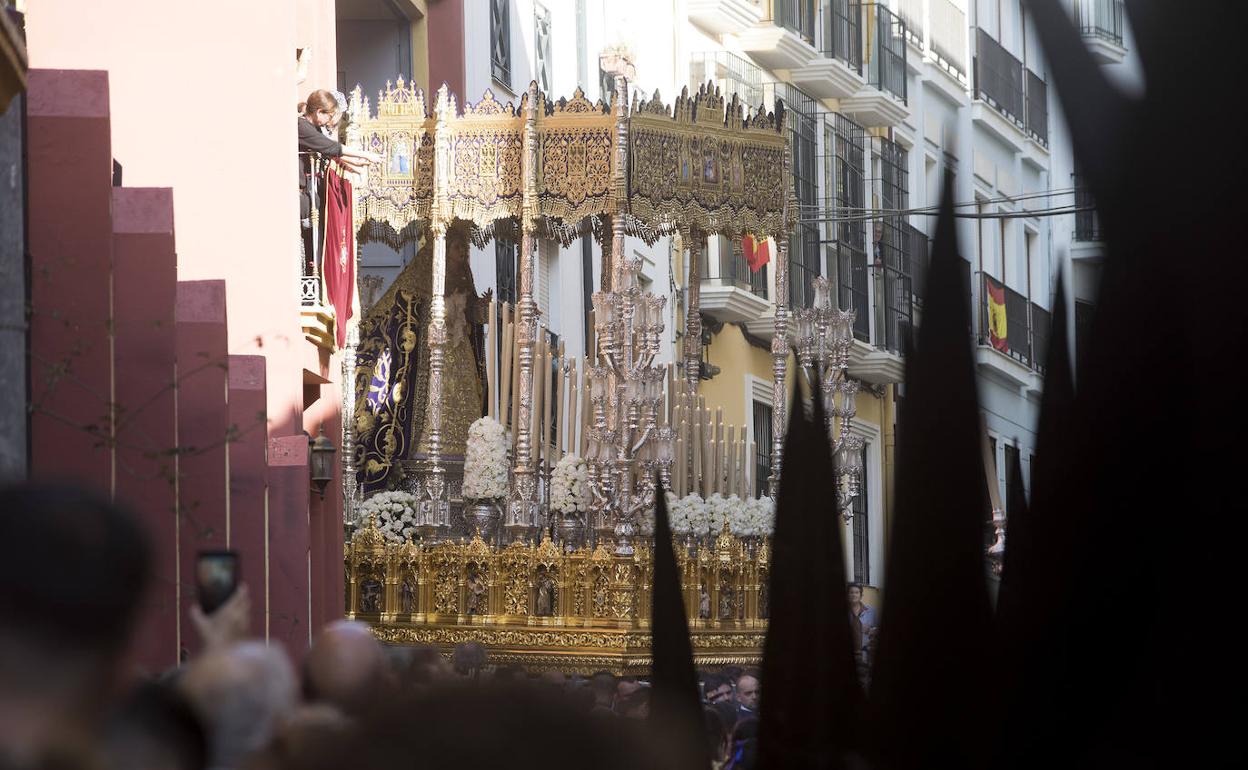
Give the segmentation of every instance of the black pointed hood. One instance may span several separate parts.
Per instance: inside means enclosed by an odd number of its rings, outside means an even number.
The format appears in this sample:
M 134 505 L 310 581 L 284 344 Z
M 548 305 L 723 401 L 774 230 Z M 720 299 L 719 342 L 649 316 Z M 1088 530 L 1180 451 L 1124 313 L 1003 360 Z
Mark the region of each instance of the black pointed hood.
M 970 325 L 969 291 L 962 278 L 954 228 L 951 176 L 946 175 L 926 292 L 927 304 L 915 344 L 906 363 L 906 397 L 903 428 L 898 435 L 896 495 L 878 644 L 870 696 L 873 725 L 873 752 L 879 768 L 951 767 L 978 768 L 987 766 L 995 711 L 992 678 L 996 648 L 994 624 L 987 591 L 984 546 L 986 484 L 980 441 L 978 408 L 968 329 Z
M 657 483 L 654 542 L 655 542 L 652 599 L 652 666 L 650 721 L 656 739 L 671 744 L 673 753 L 681 753 L 680 767 L 709 768 L 711 764 L 707 743 L 704 737 L 703 714 L 681 586 L 679 568 L 672 545 L 672 536 L 666 502 L 661 485 Z
M 1084 170 L 1100 216 L 1106 251 L 1087 348 L 1079 352 L 1078 393 L 1060 478 L 1038 479 L 1033 501 L 1036 522 L 1066 515 L 1066 526 L 1036 533 L 1037 597 L 1050 607 L 1031 643 L 1030 678 L 1019 700 L 1031 705 L 1033 719 L 1011 716 L 1012 723 L 1025 725 L 1036 764 L 1080 757 L 1113 758 L 1115 764 L 1170 762 L 1202 767 L 1194 752 L 1208 744 L 1176 726 L 1209 701 L 1194 688 L 1226 676 L 1219 658 L 1238 654 L 1238 638 L 1216 631 L 1199 634 L 1187 649 L 1171 613 L 1200 618 L 1219 617 L 1233 600 L 1216 589 L 1236 583 L 1227 559 L 1176 541 L 1178 529 L 1242 506 L 1242 437 L 1248 430 L 1243 411 L 1189 383 L 1237 383 L 1248 332 L 1248 313 L 1225 292 L 1248 283 L 1248 260 L 1243 259 L 1242 211 L 1248 210 L 1244 154 L 1208 143 L 1209 152 L 1192 161 L 1170 122 L 1178 104 L 1203 104 L 1201 125 L 1224 125 L 1237 121 L 1242 64 L 1243 3 L 1133 1 L 1129 3 L 1133 51 L 1145 73 L 1142 94 L 1130 96 L 1089 84 L 1104 80 L 1099 67 L 1072 53 L 1071 38 L 1078 36 L 1056 0 L 1026 0 L 1070 129 L 1077 164 Z M 1207 590 L 1192 591 L 1184 577 L 1196 575 Z
M 1042 661 L 1054 662 L 1043 636 L 1060 609 L 1062 599 L 1070 589 L 1070 530 L 1079 526 L 1077 508 L 1053 499 L 1064 494 L 1064 481 L 1071 478 L 1069 435 L 1074 418 L 1075 398 L 1069 352 L 1064 279 L 1059 271 L 1053 305 L 1050 347 L 1046 353 L 1045 377 L 1035 449 L 1031 464 L 1031 501 L 1012 499 L 1007 502 L 1009 514 L 1004 567 L 997 608 L 1002 647 L 1005 712 L 1010 719 L 1001 732 L 1004 756 L 1021 757 L 1035 753 L 1028 745 L 1035 736 L 1028 735 L 1043 717 L 1036 713 L 1037 698 L 1031 689 L 1035 681 L 1052 681 L 1053 673 L 1042 673 Z M 1021 483 L 1021 468 L 1011 486 L 1017 498 Z M 1015 510 L 1021 506 L 1025 512 L 1020 516 Z
M 771 618 L 764 650 L 758 766 L 764 770 L 844 767 L 847 753 L 859 750 L 861 736 L 857 727 L 862 701 L 852 656 L 839 517 L 829 483 L 833 472 L 831 447 L 824 427 L 822 406 L 816 398 L 814 420 L 808 419 L 799 400 L 794 402 L 784 446 L 784 464 L 778 494 L 769 591 Z

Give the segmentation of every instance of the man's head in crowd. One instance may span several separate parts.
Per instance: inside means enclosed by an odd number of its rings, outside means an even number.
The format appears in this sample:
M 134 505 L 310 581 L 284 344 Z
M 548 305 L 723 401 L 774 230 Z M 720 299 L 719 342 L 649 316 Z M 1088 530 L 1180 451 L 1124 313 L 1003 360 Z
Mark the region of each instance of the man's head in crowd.
M 456 644 L 452 653 L 452 666 L 455 673 L 462 677 L 477 678 L 487 661 L 487 653 L 485 648 L 481 643 L 474 641 L 469 641 Z
M 339 620 L 330 623 L 320 632 L 308 654 L 305 666 L 305 693 L 310 700 L 332 704 L 347 714 L 358 713 L 366 708 L 386 681 L 388 668 L 384 650 L 367 625 L 356 621 Z
M 737 701 L 742 707 L 751 711 L 757 711 L 760 693 L 760 677 L 757 671 L 749 670 L 741 675 L 737 682 L 736 695 Z
M 451 668 L 447 661 L 436 648 L 426 645 L 422 645 L 413 648 L 400 677 L 401 685 L 406 689 L 429 687 L 450 677 Z
M 581 712 L 565 697 L 529 682 L 498 685 L 487 679 L 479 683 L 449 682 L 416 698 L 391 697 L 366 720 L 359 720 L 345 739 L 336 741 L 298 770 L 390 770 L 403 767 L 454 768 L 458 770 L 561 770 L 580 767 L 606 770 L 678 770 L 669 759 L 669 748 L 648 740 L 645 727 L 629 720 L 597 718 Z
M 238 643 L 208 652 L 190 663 L 177 683 L 210 732 L 210 767 L 237 768 L 248 756 L 267 746 L 276 733 L 280 720 L 295 707 L 298 694 L 297 678 L 292 664 L 280 648 L 256 641 Z
M 614 675 L 604 671 L 598 671 L 592 677 L 589 684 L 594 696 L 594 709 L 610 711 L 613 707 L 616 695 L 616 683 Z
M 616 689 L 614 701 L 616 712 L 622 715 L 628 707 L 629 699 L 643 688 L 643 685 L 637 681 L 636 677 L 626 676 L 618 679 L 616 685 Z
M 649 716 L 650 696 L 650 688 L 633 682 L 637 685 L 635 689 L 626 690 L 627 694 L 618 695 L 616 702 L 616 713 L 620 716 L 631 719 L 645 719 Z
M 146 770 L 197 770 L 206 766 L 208 759 L 208 738 L 204 725 L 185 698 L 170 684 L 150 681 L 141 685 L 134 690 L 110 720 L 106 730 L 105 746 L 112 765 L 117 768 L 142 768 Z
M 0 488 L 0 541 L 8 547 L 0 565 L 0 715 L 0 758 L 27 761 L 41 754 L 50 742 L 63 744 L 96 731 L 103 706 L 122 680 L 121 659 L 147 586 L 151 561 L 149 543 L 138 523 L 130 515 L 103 498 L 68 485 L 19 484 Z
M 706 702 L 712 705 L 729 700 L 734 696 L 731 682 L 718 674 L 708 673 L 703 680 L 703 691 Z

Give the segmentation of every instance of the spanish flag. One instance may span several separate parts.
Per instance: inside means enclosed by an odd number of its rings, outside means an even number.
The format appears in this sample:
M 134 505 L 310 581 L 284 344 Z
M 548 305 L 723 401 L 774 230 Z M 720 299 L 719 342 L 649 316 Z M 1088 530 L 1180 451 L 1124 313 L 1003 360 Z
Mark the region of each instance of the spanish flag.
M 752 273 L 758 272 L 763 266 L 769 262 L 769 239 L 758 240 L 753 234 L 745 234 L 742 239 L 743 254 Z
M 992 347 L 1002 352 L 1008 353 L 1009 349 L 1004 286 L 985 275 L 985 286 L 987 298 L 989 336 Z

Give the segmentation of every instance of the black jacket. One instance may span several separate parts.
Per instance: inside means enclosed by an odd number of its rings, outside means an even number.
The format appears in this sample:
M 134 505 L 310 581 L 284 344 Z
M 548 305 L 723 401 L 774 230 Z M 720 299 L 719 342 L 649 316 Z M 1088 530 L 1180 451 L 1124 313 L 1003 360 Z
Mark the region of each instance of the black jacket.
M 340 143 L 326 136 L 309 120 L 302 115 L 297 118 L 298 130 L 298 148 L 300 153 L 299 186 L 301 190 L 306 188 L 307 182 L 307 177 L 311 172 L 311 157 L 305 153 L 315 153 L 328 157 L 341 157 L 343 148 Z

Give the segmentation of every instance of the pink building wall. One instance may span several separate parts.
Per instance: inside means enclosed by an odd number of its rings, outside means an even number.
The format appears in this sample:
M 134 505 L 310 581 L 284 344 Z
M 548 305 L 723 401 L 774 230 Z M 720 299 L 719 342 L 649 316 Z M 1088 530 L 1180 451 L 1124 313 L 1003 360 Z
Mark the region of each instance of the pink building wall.
M 32 68 L 108 70 L 109 74 L 113 155 L 123 165 L 125 185 L 173 188 L 179 280 L 224 279 L 227 286 L 230 353 L 266 356 L 270 436 L 288 435 L 302 430 L 302 368 L 318 371 L 315 349 L 304 340 L 299 321 L 295 109 L 305 90 L 334 84 L 334 0 L 275 2 L 233 0 L 199 3 L 135 0 L 118 3 L 85 3 L 72 0 L 43 0 L 30 6 L 26 24 Z M 307 81 L 296 83 L 296 47 L 313 47 Z
M 230 449 L 228 455 L 248 458 L 246 475 L 229 465 L 211 470 L 218 496 L 209 501 L 212 537 L 244 550 L 244 568 L 257 609 L 252 630 L 285 642 L 299 656 L 315 626 L 342 614 L 342 509 L 340 480 L 332 481 L 323 499 L 309 496 L 305 430 L 315 436 L 321 424 L 334 444 L 340 444 L 340 360 L 305 340 L 300 317 L 296 177 L 295 105 L 310 89 L 335 85 L 334 0 L 180 2 L 131 0 L 121 3 L 84 3 L 73 0 L 42 0 L 31 5 L 26 24 L 32 68 L 99 70 L 105 90 L 84 92 L 81 110 L 102 118 L 102 147 L 91 146 L 105 174 L 108 151 L 123 166 L 125 186 L 166 188 L 172 190 L 177 282 L 223 281 L 228 327 L 221 330 L 232 376 L 219 376 L 221 401 L 231 394 L 229 420 L 265 410 L 268 429 Z M 138 657 L 161 666 L 175 657 L 177 646 L 191 646 L 176 627 L 162 627 Z M 81 470 L 60 461 L 68 477 L 86 478 L 108 490 L 111 458 L 86 455 Z M 329 380 L 305 414 L 304 369 Z M 112 237 L 104 225 L 80 236 L 82 253 L 101 253 L 85 246 Z M 298 47 L 312 48 L 305 82 L 297 82 L 295 52 Z M 75 154 L 47 137 L 44 159 Z M 49 220 L 43 232 L 56 232 L 56 206 L 31 214 Z M 165 596 L 153 597 L 152 621 L 170 608 Z M 84 223 L 59 221 L 72 241 Z M 179 542 L 182 561 L 193 558 L 191 544 Z M 106 384 L 111 373 L 105 365 L 96 370 Z M 178 583 L 180 575 L 168 575 L 163 584 Z M 99 193 L 107 211 L 108 187 Z M 190 599 L 183 584 L 182 611 Z M 254 464 L 262 456 L 269 471 Z

